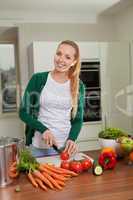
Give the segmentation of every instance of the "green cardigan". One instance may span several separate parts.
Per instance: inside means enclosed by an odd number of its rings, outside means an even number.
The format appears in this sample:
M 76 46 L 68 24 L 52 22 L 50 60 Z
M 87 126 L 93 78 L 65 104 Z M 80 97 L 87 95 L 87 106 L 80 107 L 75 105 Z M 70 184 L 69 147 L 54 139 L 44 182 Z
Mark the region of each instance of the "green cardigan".
M 40 107 L 39 100 L 41 92 L 46 83 L 48 75 L 49 72 L 41 72 L 43 73 L 38 73 L 34 74 L 28 84 L 26 89 L 22 100 L 20 105 L 19 114 L 20 119 L 26 123 L 26 128 L 25 132 L 26 136 L 26 145 L 30 145 L 32 142 L 32 138 L 34 135 L 35 130 L 40 131 L 38 132 L 42 133 L 49 128 L 44 125 L 37 119 L 38 117 L 39 109 Z M 71 127 L 68 139 L 75 141 L 77 138 L 81 129 L 83 121 L 84 99 L 85 90 L 82 81 L 80 81 L 79 94 L 78 107 L 76 115 L 74 119 L 71 119 Z

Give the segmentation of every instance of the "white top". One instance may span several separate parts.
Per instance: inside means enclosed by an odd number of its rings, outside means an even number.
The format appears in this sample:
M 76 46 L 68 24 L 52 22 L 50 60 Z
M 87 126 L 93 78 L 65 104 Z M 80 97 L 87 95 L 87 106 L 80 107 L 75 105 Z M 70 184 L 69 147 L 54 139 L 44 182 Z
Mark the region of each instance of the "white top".
M 72 106 L 71 102 L 70 84 L 70 80 L 66 81 L 65 83 L 61 83 L 57 82 L 52 78 L 51 73 L 50 74 L 49 72 L 47 81 L 43 89 L 42 90 L 40 97 L 40 107 L 38 119 L 41 122 L 52 132 L 56 140 L 59 147 L 62 147 L 65 143 L 65 142 L 68 137 L 70 131 L 71 125 L 70 121 L 71 115 L 71 110 Z M 33 147 L 34 146 L 40 148 L 48 148 L 48 147 L 44 142 L 42 138 L 42 134 L 35 130 L 35 134 L 32 140 Z

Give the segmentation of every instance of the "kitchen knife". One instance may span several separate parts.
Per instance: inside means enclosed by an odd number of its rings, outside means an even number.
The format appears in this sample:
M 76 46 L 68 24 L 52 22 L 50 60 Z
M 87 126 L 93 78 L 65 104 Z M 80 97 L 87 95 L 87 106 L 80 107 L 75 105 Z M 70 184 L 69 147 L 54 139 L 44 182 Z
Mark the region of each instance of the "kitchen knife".
M 60 154 L 64 149 L 64 147 L 60 148 L 59 149 L 56 145 L 52 144 L 54 145 L 52 146 L 54 150 L 55 150 Z

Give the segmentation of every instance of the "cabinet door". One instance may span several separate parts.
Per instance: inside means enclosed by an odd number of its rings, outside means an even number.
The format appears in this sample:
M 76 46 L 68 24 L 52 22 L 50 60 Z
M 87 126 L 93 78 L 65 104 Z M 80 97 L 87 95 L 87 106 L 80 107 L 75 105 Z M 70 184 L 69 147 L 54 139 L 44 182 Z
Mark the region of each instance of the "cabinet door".
M 40 41 L 42 42 L 33 42 L 31 49 L 32 52 L 30 53 L 33 53 L 33 59 L 32 57 L 33 63 L 32 67 L 30 64 L 30 67 L 34 69 L 30 70 L 30 71 L 35 73 L 36 72 L 48 71 L 52 69 L 53 67 L 54 60 L 52 59 L 54 59 L 54 55 L 56 51 L 58 44 L 58 42 L 46 42 Z
M 106 118 L 105 122 L 105 126 L 119 127 L 129 132 L 131 131 L 131 120 L 129 114 L 130 116 L 129 110 L 130 112 L 130 103 L 129 103 L 127 91 L 129 87 L 130 83 L 130 74 L 129 53 L 129 43 L 125 42 L 115 42 L 111 43 L 101 43 L 101 59 L 103 67 L 102 70 L 102 87 L 103 105 L 102 103 L 103 109 L 103 118 Z
M 84 59 L 82 60 L 87 59 L 87 60 L 89 59 L 94 60 L 92 59 L 96 60 L 94 59 L 99 59 L 100 55 L 99 43 L 95 42 L 78 42 L 79 47 L 80 49 L 80 53 L 81 59 Z

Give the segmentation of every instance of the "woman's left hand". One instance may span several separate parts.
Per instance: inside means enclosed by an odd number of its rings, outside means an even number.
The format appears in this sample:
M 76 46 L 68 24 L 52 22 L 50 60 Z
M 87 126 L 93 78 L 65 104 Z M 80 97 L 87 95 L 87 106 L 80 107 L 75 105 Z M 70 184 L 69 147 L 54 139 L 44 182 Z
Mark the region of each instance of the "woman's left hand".
M 78 148 L 75 142 L 71 140 L 67 140 L 65 150 L 63 151 L 67 151 L 70 156 L 76 153 L 77 153 L 78 149 Z

